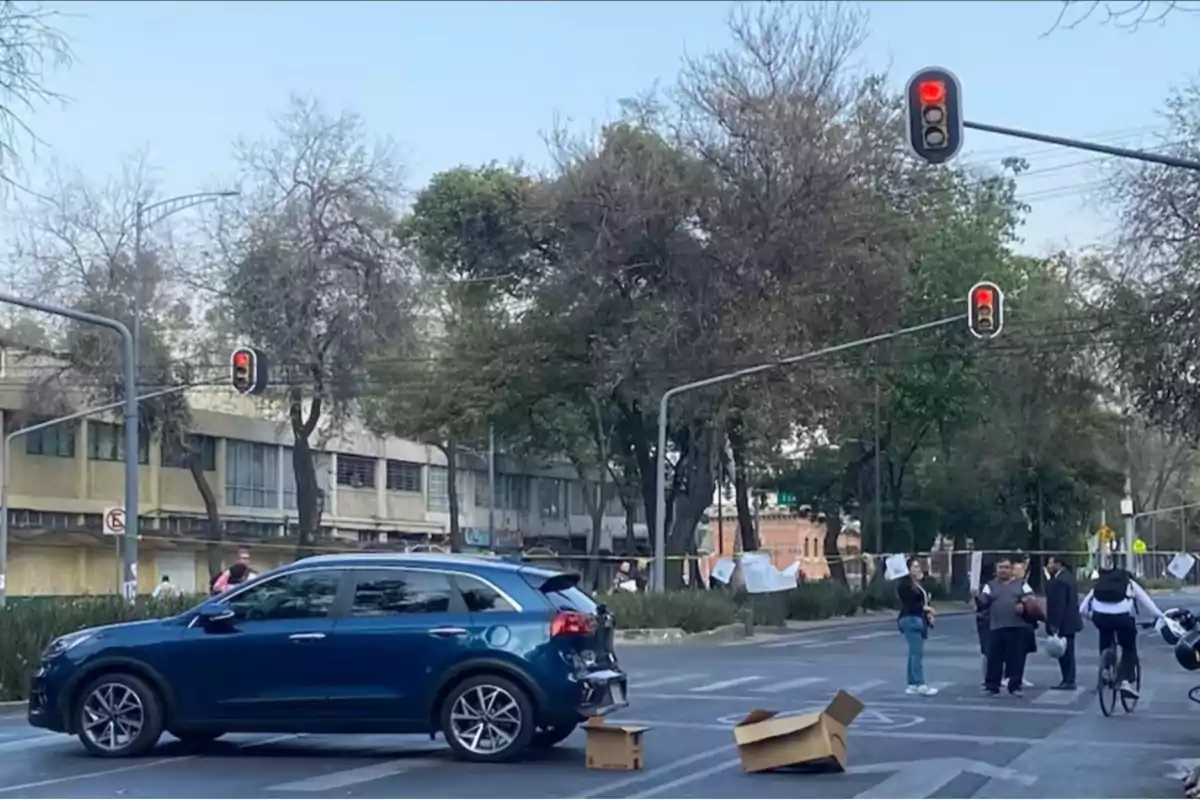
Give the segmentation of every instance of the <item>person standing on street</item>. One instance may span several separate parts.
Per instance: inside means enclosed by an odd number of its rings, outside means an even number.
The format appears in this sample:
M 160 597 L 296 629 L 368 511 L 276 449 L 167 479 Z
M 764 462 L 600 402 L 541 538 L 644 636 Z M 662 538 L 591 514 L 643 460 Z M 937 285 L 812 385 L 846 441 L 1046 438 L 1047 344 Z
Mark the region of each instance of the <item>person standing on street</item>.
M 169 575 L 163 573 L 161 581 L 152 592 L 152 599 L 157 600 L 180 595 L 180 590 L 170 580 Z
M 1012 561 L 1005 556 L 997 560 L 997 577 L 982 587 L 978 602 L 989 610 L 990 637 L 985 692 L 990 695 L 999 695 L 1002 677 L 1007 673 L 1009 694 L 1022 697 L 1023 674 L 1027 652 L 1025 636 L 1030 627 L 1024 616 L 1024 600 L 1033 596 L 1032 588 L 1023 580 L 1014 577 Z
M 1041 607 L 1036 605 L 1036 598 L 1030 598 L 1030 603 L 1024 607 L 1022 615 L 1029 629 L 1021 635 L 1024 641 L 1025 658 L 1037 652 L 1037 643 L 1036 634 L 1039 620 L 1036 614 L 1030 614 Z M 1013 578 L 1028 582 L 1028 575 L 1029 563 L 1028 556 L 1021 556 L 1013 559 Z M 1034 684 L 1025 677 L 1022 669 L 1022 687 L 1026 689 L 1033 688 Z
M 921 582 L 924 573 L 919 559 L 914 557 L 908 560 L 909 575 L 898 580 L 897 588 L 900 610 L 897 625 L 908 646 L 906 694 L 929 696 L 936 695 L 938 690 L 925 684 L 923 666 L 923 653 L 924 643 L 934 619 L 934 611 L 929 602 L 929 597 Z
M 1076 580 L 1069 562 L 1059 556 L 1051 556 L 1047 564 L 1052 577 L 1046 587 L 1046 629 L 1048 635 L 1060 637 L 1065 640 L 1065 652 L 1059 659 L 1062 680 L 1059 684 L 1049 687 L 1056 690 L 1074 690 L 1076 684 L 1075 636 L 1083 630 L 1082 618 L 1079 612 L 1080 603 L 1077 591 Z
M 990 646 L 990 610 L 987 605 L 982 602 L 978 589 L 972 591 L 976 609 L 976 625 L 981 657 L 981 672 L 982 686 L 986 688 L 988 655 Z M 991 562 L 981 563 L 981 572 L 978 586 L 982 587 L 995 578 L 996 574 L 996 565 Z

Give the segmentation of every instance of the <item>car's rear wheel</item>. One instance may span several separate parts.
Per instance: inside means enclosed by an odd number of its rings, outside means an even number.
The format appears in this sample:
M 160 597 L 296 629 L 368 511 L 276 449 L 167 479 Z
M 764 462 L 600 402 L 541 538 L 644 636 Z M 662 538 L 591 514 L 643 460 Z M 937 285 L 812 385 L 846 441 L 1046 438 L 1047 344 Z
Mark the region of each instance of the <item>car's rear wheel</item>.
M 537 730 L 532 739 L 531 746 L 539 748 L 548 748 L 556 746 L 568 738 L 578 727 L 577 722 L 572 724 L 548 726 Z
M 469 677 L 450 691 L 441 709 L 441 728 L 447 742 L 456 755 L 467 760 L 481 762 L 496 762 L 512 760 L 528 748 L 534 737 L 536 728 L 532 704 L 527 692 L 510 679 L 491 674 Z
M 80 693 L 75 708 L 76 727 L 79 739 L 87 750 L 94 755 L 110 758 L 133 757 L 145 754 L 157 744 L 164 727 L 162 703 L 157 692 L 147 682 L 135 675 L 124 673 L 109 673 L 97 677 L 89 682 Z

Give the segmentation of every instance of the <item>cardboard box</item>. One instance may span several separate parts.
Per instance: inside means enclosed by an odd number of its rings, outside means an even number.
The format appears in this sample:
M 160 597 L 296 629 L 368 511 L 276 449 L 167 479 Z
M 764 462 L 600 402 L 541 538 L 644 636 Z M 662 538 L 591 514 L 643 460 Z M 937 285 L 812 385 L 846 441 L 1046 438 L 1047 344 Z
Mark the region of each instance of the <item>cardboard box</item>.
M 644 765 L 643 735 L 649 728 L 640 726 L 626 725 L 605 725 L 603 717 L 592 717 L 582 727 L 586 734 L 586 765 L 587 769 L 629 771 L 642 769 Z
M 812 767 L 825 766 L 844 771 L 846 764 L 846 741 L 847 729 L 864 708 L 863 703 L 845 691 L 839 691 L 822 713 L 777 717 L 777 712 L 765 710 L 753 710 L 734 727 L 734 735 L 744 772 L 761 772 L 783 767 L 804 765 Z

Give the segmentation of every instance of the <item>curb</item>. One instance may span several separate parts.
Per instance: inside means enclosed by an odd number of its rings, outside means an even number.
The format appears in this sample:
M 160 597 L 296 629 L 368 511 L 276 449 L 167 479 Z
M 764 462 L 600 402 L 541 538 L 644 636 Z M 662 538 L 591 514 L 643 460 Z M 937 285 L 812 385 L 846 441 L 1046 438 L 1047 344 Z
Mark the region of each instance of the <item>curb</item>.
M 625 629 L 615 631 L 615 640 L 624 644 L 665 645 L 685 642 L 724 641 L 762 637 L 768 638 L 811 630 L 864 626 L 888 620 L 893 614 L 889 612 L 830 618 L 825 620 L 799 621 L 795 625 L 777 626 L 755 625 L 753 634 L 747 636 L 744 624 L 740 622 L 723 625 L 708 631 L 688 633 L 679 628 Z M 938 614 L 938 619 L 973 615 L 972 610 L 944 611 Z

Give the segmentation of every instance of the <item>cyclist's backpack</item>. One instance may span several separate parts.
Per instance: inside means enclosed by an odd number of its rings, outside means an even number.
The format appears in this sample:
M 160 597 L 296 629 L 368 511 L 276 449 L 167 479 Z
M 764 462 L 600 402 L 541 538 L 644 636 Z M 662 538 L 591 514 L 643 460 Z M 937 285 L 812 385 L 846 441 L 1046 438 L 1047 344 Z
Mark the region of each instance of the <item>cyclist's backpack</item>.
M 1128 597 L 1128 591 L 1130 579 L 1128 573 L 1120 569 L 1114 569 L 1101 572 L 1093 590 L 1093 596 L 1095 600 L 1107 603 L 1119 603 L 1125 601 Z

